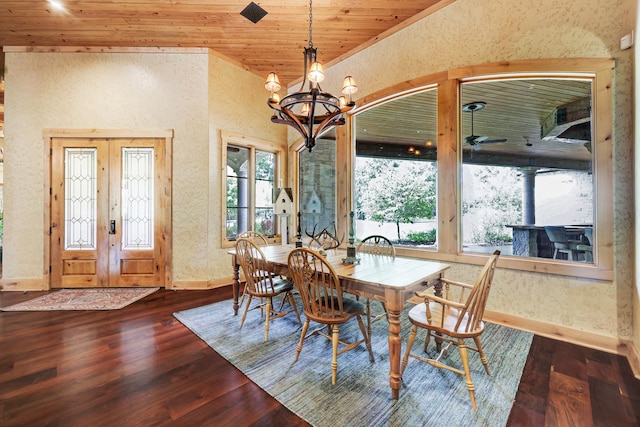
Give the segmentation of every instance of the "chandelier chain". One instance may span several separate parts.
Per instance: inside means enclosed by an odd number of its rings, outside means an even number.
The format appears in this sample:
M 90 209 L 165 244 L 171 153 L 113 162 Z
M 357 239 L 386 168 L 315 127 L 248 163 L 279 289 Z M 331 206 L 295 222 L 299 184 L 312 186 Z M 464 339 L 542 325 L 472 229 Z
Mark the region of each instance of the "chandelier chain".
M 312 48 L 313 48 L 312 34 L 312 0 L 310 0 L 309 3 L 309 47 Z
M 346 124 L 344 114 L 355 108 L 355 103 L 351 97 L 358 89 L 352 76 L 345 77 L 342 88 L 343 96 L 337 97 L 329 93 L 323 92 L 320 83 L 324 78 L 323 66 L 317 62 L 317 49 L 313 47 L 312 31 L 313 27 L 313 1 L 309 0 L 309 45 L 304 50 L 304 72 L 302 81 L 299 91 L 291 93 L 281 99 L 277 93 L 281 88 L 276 72 L 270 72 L 264 87 L 272 93 L 267 102 L 274 111 L 270 121 L 277 124 L 284 124 L 290 126 L 300 133 L 304 139 L 305 146 L 310 152 L 316 144 L 316 139 L 325 132 L 337 126 Z M 309 81 L 308 90 L 305 90 L 305 84 Z

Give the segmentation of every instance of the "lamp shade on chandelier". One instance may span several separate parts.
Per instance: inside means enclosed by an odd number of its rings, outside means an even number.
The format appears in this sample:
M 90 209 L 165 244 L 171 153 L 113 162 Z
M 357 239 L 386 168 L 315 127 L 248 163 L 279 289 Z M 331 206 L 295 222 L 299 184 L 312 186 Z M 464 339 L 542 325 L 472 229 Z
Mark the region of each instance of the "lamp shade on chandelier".
M 322 65 L 317 61 L 317 48 L 313 48 L 312 33 L 312 0 L 309 1 L 309 46 L 304 49 L 304 69 L 303 80 L 299 90 L 280 99 L 277 92 L 282 88 L 277 75 L 274 71 L 268 74 L 265 87 L 271 93 L 267 103 L 274 111 L 271 121 L 277 124 L 286 124 L 297 130 L 304 138 L 305 147 L 311 152 L 316 143 L 316 139 L 324 132 L 336 126 L 345 124 L 344 114 L 356 107 L 352 96 L 358 89 L 353 76 L 345 76 L 342 87 L 342 96 L 338 97 L 323 91 L 320 84 L 324 79 L 324 73 Z

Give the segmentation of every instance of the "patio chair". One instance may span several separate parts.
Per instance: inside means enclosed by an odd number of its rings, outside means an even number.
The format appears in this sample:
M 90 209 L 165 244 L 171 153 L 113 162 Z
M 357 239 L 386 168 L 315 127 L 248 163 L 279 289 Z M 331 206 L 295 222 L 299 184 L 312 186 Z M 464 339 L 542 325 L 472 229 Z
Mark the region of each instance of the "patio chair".
M 578 251 L 583 251 L 585 256 L 585 262 L 592 263 L 594 262 L 593 255 L 593 228 L 589 227 L 590 228 L 585 228 L 585 232 L 584 235 L 587 241 L 582 244 L 578 244 L 576 247 Z
M 260 248 L 255 243 L 248 239 L 240 238 L 236 243 L 236 255 L 246 280 L 246 290 L 249 297 L 243 313 L 240 325 L 240 330 L 245 322 L 248 311 L 259 308 L 266 313 L 264 341 L 268 341 L 269 325 L 271 321 L 294 311 L 299 323 L 302 324 L 300 316 L 292 292 L 294 285 L 291 281 L 281 278 L 273 277 L 269 263 Z M 273 298 L 279 295 L 283 295 L 283 302 L 278 310 L 274 309 Z M 292 310 L 286 311 L 282 310 L 285 300 L 289 300 Z M 253 297 L 259 298 L 259 303 L 255 307 L 250 307 Z
M 389 239 L 380 235 L 371 235 L 362 239 L 362 240 L 357 247 L 357 252 L 362 253 L 383 256 L 394 258 L 396 255 L 395 248 Z M 368 297 L 366 303 L 368 331 L 370 336 L 372 332 L 372 324 L 377 321 L 387 316 L 385 304 L 381 302 L 384 312 L 376 316 L 372 320 L 371 315 L 371 305 L 370 300 Z
M 364 342 L 369 353 L 370 361 L 374 361 L 370 339 L 361 316 L 365 313 L 365 306 L 357 301 L 347 298 L 342 298 L 342 287 L 337 273 L 321 254 L 307 248 L 297 248 L 290 253 L 288 259 L 289 270 L 302 301 L 303 310 L 306 317 L 296 351 L 295 362 L 297 362 L 303 347 L 304 341 L 312 335 L 320 335 L 332 341 L 332 384 L 336 383 L 338 363 L 337 356 L 347 351 L 352 350 Z M 339 338 L 339 327 L 353 318 L 357 320 L 363 339 L 347 343 Z M 307 334 L 311 320 L 323 326 Z
M 553 259 L 559 259 L 559 255 L 563 253 L 567 255 L 567 260 L 577 260 L 577 253 L 579 252 L 584 253 L 584 251 L 578 251 L 577 246 L 582 242 L 574 240 L 568 240 L 566 228 L 562 226 L 545 226 L 544 228 L 547 235 L 554 247 Z
M 416 294 L 424 299 L 424 303 L 420 303 L 409 311 L 408 316 L 413 326 L 410 333 L 406 350 L 402 360 L 401 375 L 406 370 L 409 356 L 439 368 L 443 368 L 464 376 L 473 409 L 477 410 L 474 387 L 469 368 L 468 349 L 478 352 L 487 374 L 490 375 L 488 362 L 482 348 L 480 337 L 484 330 L 484 323 L 482 319 L 500 251 L 495 251 L 487 261 L 475 285 L 471 285 L 444 278 L 440 279 L 444 286 L 445 293 L 443 297 L 436 296 L 430 292 L 417 292 Z M 446 344 L 441 350 L 436 358 L 429 358 L 411 352 L 417 333 L 418 328 L 426 329 L 425 353 L 433 332 L 438 349 L 443 340 Z M 447 355 L 451 345 L 458 346 L 463 369 L 456 368 L 447 364 L 441 360 Z M 464 341 L 469 338 L 473 338 L 476 347 L 468 347 Z M 456 293 L 449 293 L 452 286 L 456 288 Z

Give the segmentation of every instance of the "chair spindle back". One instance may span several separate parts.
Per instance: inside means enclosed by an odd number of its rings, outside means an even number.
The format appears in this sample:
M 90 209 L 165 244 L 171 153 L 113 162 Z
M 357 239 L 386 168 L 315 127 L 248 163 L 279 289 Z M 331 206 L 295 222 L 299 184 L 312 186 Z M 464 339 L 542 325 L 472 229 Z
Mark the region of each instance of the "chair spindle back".
M 390 240 L 383 236 L 379 235 L 372 235 L 364 238 L 359 244 L 357 248 L 359 252 L 377 255 L 381 255 L 390 256 L 395 258 L 396 254 L 395 248 Z
M 273 278 L 270 272 L 271 270 L 269 263 L 266 259 L 264 254 L 257 244 L 247 238 L 241 238 L 236 241 L 236 255 L 245 277 L 247 283 L 253 294 L 257 296 L 261 294 L 269 295 L 274 293 L 274 289 Z
M 466 320 L 464 332 L 468 332 L 477 329 L 482 321 L 488 297 L 500 251 L 496 250 L 487 261 L 479 277 L 470 292 L 465 303 L 465 307 L 458 318 L 455 328 L 456 331 L 463 332 L 458 330 L 462 322 Z
M 329 323 L 334 319 L 336 323 L 344 321 L 345 316 L 343 311 L 342 290 L 339 277 L 331 265 L 317 252 L 307 248 L 297 248 L 289 254 L 288 262 L 290 275 L 300 295 L 304 312 L 311 320 Z

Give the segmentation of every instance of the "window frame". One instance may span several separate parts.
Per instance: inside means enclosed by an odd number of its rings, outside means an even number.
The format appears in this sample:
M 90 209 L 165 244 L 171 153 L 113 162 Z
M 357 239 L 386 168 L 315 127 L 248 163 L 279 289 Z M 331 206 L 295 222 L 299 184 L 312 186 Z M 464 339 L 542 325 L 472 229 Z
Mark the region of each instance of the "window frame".
M 369 110 L 397 100 L 399 100 L 428 92 L 435 91 L 436 110 L 438 110 L 438 84 L 434 83 L 413 88 L 399 93 L 394 96 L 386 97 L 374 103 L 358 110 L 356 115 L 352 117 L 351 125 L 355 128 L 358 119 L 357 116 Z M 355 135 L 353 141 L 354 152 L 353 159 L 353 200 L 354 212 L 357 212 L 356 199 L 357 194 L 355 181 L 356 161 L 358 157 L 356 146 Z M 438 204 L 438 190 L 439 192 L 438 182 L 439 176 L 438 172 L 439 164 L 437 156 L 434 161 L 428 160 L 424 162 L 433 162 L 436 166 L 436 207 Z M 411 157 L 394 157 L 395 151 L 391 151 L 388 157 L 380 157 L 389 160 L 400 160 L 411 161 Z M 421 247 L 420 250 L 425 251 L 437 251 L 438 239 L 437 241 L 438 227 L 438 223 L 436 223 L 436 241 L 434 247 Z M 411 248 L 411 245 L 395 244 L 396 249 L 405 248 Z M 434 140 L 436 142 L 440 139 L 437 131 Z M 438 209 L 436 209 L 436 214 L 434 219 L 437 221 Z M 439 118 L 436 113 L 435 121 L 438 121 Z M 436 131 L 438 127 L 436 122 Z M 365 158 L 368 156 L 361 156 Z
M 249 229 L 253 230 L 255 226 L 255 214 L 256 210 L 255 193 L 256 170 L 255 159 L 256 151 L 271 153 L 275 155 L 274 185 L 274 189 L 282 186 L 283 178 L 283 151 L 279 145 L 271 142 L 226 131 L 221 131 L 221 196 L 220 200 L 221 210 L 221 246 L 224 248 L 235 246 L 236 239 L 229 239 L 226 234 L 227 216 L 227 205 L 226 201 L 227 181 L 227 149 L 229 145 L 244 148 L 249 150 L 249 166 L 248 175 L 250 198 L 249 197 L 248 215 Z M 270 243 L 280 242 L 279 224 L 274 215 L 274 237 L 269 237 L 265 236 Z
M 494 63 L 467 67 L 429 75 L 398 84 L 367 96 L 357 102 L 362 106 L 347 116 L 347 131 L 338 142 L 338 148 L 347 145 L 351 154 L 350 161 L 352 166 L 355 161 L 355 133 L 352 128 L 357 122 L 356 114 L 381 103 L 436 84 L 438 88 L 438 246 L 436 251 L 412 248 L 398 248 L 398 254 L 442 261 L 481 265 L 486 262 L 487 254 L 462 252 L 461 235 L 461 170 L 462 166 L 460 100 L 460 87 L 462 83 L 493 79 L 539 77 L 571 77 L 592 79 L 593 130 L 594 220 L 594 263 L 590 264 L 549 259 L 502 256 L 499 264 L 503 268 L 525 271 L 607 280 L 613 280 L 613 195 L 611 191 L 613 184 L 613 94 L 612 78 L 615 60 L 606 58 L 582 59 L 561 59 L 528 60 Z M 338 206 L 338 217 L 345 219 L 355 202 L 353 191 L 348 188 L 344 195 L 347 202 L 343 210 Z M 352 182 L 353 178 L 348 176 L 338 180 Z M 353 167 L 344 169 L 350 174 Z M 343 199 L 342 195 L 338 193 L 338 200 Z M 344 170 L 338 167 L 338 175 Z

